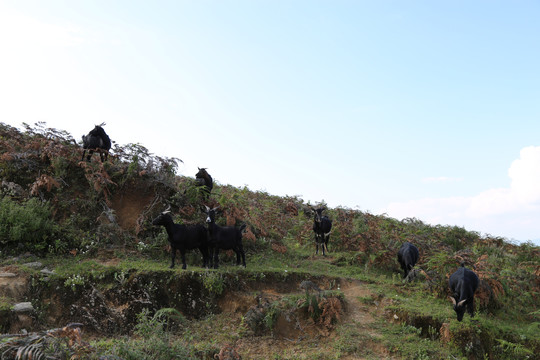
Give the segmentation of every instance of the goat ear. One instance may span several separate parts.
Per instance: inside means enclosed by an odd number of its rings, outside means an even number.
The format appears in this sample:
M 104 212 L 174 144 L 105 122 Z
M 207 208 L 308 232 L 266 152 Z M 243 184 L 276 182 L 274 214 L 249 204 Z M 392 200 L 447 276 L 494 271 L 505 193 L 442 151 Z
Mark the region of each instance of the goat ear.
M 462 306 L 466 301 L 468 299 L 465 299 L 463 300 L 458 303 L 457 304 L 458 307 Z
M 452 301 L 453 305 L 456 305 L 456 301 L 454 297 L 448 296 L 448 298 Z

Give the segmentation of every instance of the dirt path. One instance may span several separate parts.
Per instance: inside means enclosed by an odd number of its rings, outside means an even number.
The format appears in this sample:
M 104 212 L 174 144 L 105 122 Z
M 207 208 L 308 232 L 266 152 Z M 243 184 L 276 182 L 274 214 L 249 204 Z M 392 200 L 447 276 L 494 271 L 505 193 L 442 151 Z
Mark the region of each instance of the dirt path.
M 374 297 L 374 294 L 366 285 L 359 281 L 343 281 L 341 287 L 347 304 L 346 317 L 342 325 L 348 332 L 356 337 L 351 341 L 351 345 L 357 348 L 353 355 L 348 355 L 341 358 L 347 360 L 366 359 L 393 359 L 393 358 L 379 340 L 383 337 L 375 328 L 376 317 L 382 316 L 382 309 L 381 305 L 371 301 Z M 365 299 L 368 301 L 361 301 Z
M 344 293 L 347 304 L 347 315 L 349 319 L 363 326 L 373 323 L 375 320 L 371 314 L 372 310 L 369 306 L 361 302 L 359 298 L 370 298 L 373 294 L 366 286 L 359 281 L 348 281 L 343 284 L 341 289 Z

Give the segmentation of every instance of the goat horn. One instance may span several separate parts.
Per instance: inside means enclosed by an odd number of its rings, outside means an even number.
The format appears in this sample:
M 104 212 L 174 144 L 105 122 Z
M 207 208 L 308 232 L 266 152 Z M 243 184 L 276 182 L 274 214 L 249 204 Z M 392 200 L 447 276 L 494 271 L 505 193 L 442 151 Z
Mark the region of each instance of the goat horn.
M 458 307 L 462 306 L 466 301 L 468 299 L 465 299 L 463 300 L 458 303 L 457 304 Z
M 206 209 L 207 212 L 211 210 L 210 209 L 207 205 L 204 205 Z
M 219 206 L 216 207 L 211 210 L 215 210 L 214 211 L 220 208 L 219 207 Z
M 449 296 L 448 298 L 452 301 L 453 305 L 456 305 L 456 301 L 454 297 Z
M 163 210 L 163 214 L 166 214 L 171 212 L 171 206 L 169 205 L 167 209 L 164 211 Z

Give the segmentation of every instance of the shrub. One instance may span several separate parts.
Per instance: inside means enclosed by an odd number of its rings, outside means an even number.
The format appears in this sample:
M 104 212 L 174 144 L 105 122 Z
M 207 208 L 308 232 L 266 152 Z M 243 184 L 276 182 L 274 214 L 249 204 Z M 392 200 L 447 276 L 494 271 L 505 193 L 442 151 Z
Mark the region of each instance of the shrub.
M 56 231 L 56 225 L 52 220 L 50 205 L 35 198 L 34 197 L 19 204 L 7 197 L 0 199 L 0 244 L 8 252 L 22 251 L 43 252 L 47 250 L 53 239 Z
M 138 315 L 138 323 L 136 326 L 135 335 L 139 338 L 135 339 L 127 338 L 119 341 L 110 349 L 107 352 L 126 360 L 137 360 L 146 359 L 150 360 L 191 359 L 196 359 L 192 352 L 194 352 L 190 345 L 178 341 L 174 341 L 168 328 L 171 321 L 177 321 L 184 322 L 185 320 L 179 312 L 173 309 L 168 308 L 166 309 L 161 309 L 151 317 L 146 309 Z

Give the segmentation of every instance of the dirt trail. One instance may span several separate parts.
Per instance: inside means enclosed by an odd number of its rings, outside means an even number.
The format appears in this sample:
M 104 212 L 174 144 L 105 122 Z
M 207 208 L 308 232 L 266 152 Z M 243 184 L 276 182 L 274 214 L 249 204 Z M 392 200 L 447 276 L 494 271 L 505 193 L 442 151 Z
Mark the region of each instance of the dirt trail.
M 359 334 L 358 351 L 360 353 L 369 355 L 364 356 L 356 354 L 344 356 L 342 359 L 348 360 L 367 359 L 379 358 L 380 359 L 395 359 L 388 352 L 388 351 L 378 340 L 383 337 L 375 328 L 376 317 L 383 316 L 383 306 L 375 301 L 368 300 L 364 302 L 360 299 L 371 299 L 375 298 L 374 294 L 363 282 L 354 280 L 356 281 L 343 281 L 341 288 L 344 294 L 347 305 L 346 314 L 346 318 L 343 322 L 343 326 L 347 326 L 352 329 L 355 333 Z
M 342 352 L 340 359 L 350 360 L 365 359 L 393 359 L 379 340 L 382 336 L 375 328 L 376 318 L 383 315 L 383 310 L 381 305 L 371 300 L 375 295 L 363 282 L 354 280 L 341 280 L 340 289 L 344 294 L 346 305 L 340 321 L 329 335 L 317 330 L 317 325 L 303 322 L 301 331 L 294 328 L 294 324 L 279 320 L 272 336 L 258 336 L 240 339 L 235 345 L 240 353 L 248 359 L 258 359 L 281 358 L 286 359 L 310 357 L 319 358 L 325 354 L 329 357 L 335 357 L 337 352 Z M 286 295 L 285 293 L 272 293 L 272 295 L 279 297 Z M 343 343 L 342 347 L 336 347 L 339 342 Z
M 366 286 L 359 281 L 346 281 L 342 286 L 342 290 L 345 296 L 347 303 L 347 313 L 348 318 L 362 325 L 368 325 L 376 321 L 370 313 L 375 309 L 371 309 L 360 301 L 359 298 L 370 298 L 373 294 Z

